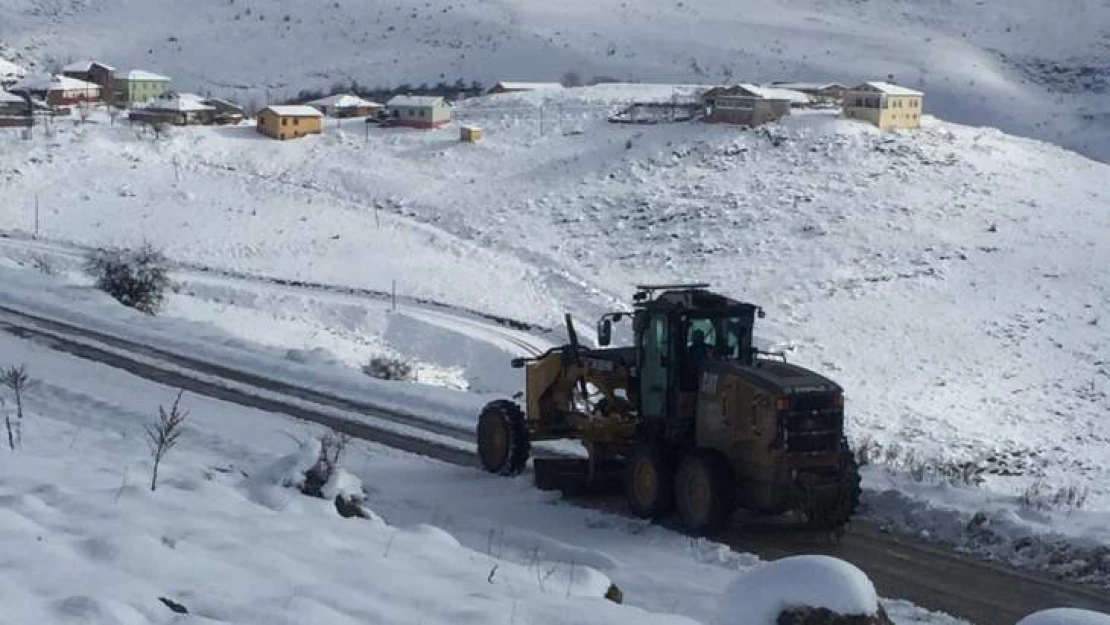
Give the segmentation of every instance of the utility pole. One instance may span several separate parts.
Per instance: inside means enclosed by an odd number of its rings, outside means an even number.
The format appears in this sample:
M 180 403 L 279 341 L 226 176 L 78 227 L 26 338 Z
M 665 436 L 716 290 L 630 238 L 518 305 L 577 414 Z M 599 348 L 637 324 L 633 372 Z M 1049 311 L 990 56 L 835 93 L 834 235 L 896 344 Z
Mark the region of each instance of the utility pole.
M 35 196 L 34 215 L 34 238 L 37 239 L 39 232 L 40 215 L 39 196 L 37 192 Z

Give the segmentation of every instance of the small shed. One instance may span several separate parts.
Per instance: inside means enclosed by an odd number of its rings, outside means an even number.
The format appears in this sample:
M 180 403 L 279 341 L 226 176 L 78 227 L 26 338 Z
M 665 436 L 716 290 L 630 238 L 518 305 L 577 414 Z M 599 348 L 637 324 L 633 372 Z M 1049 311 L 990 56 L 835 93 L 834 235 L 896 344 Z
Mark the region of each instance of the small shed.
M 481 127 L 469 125 L 463 125 L 460 129 L 460 141 L 471 143 L 476 143 L 482 140 L 484 136 L 484 132 Z
M 0 127 L 23 127 L 30 126 L 32 118 L 32 106 L 28 100 L 22 97 L 7 92 L 0 89 Z

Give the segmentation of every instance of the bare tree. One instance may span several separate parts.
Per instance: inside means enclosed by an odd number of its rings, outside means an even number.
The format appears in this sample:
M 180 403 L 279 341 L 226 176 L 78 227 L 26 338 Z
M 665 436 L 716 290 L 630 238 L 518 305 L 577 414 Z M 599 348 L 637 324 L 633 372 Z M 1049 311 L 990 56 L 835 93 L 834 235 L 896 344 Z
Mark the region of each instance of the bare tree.
M 9 442 L 14 451 L 17 444 L 22 447 L 23 415 L 23 395 L 37 384 L 28 377 L 25 365 L 7 367 L 0 374 L 0 382 L 12 392 L 15 400 L 17 420 L 15 426 L 15 435 L 13 440 L 10 415 L 7 419 Z
M 5 423 L 10 447 L 13 452 L 16 449 L 12 423 L 10 414 L 5 409 Z M 4 399 L 0 396 L 0 409 L 3 409 L 6 403 Z
M 91 105 L 86 101 L 82 101 L 77 103 L 77 110 L 79 118 L 82 124 L 87 123 L 87 121 L 91 115 Z
M 152 472 L 151 487 L 152 492 L 156 490 L 160 462 L 168 451 L 176 444 L 188 413 L 181 410 L 180 401 L 184 391 L 181 388 L 168 414 L 163 406 L 159 405 L 159 417 L 156 422 L 145 426 L 148 442 L 154 461 Z

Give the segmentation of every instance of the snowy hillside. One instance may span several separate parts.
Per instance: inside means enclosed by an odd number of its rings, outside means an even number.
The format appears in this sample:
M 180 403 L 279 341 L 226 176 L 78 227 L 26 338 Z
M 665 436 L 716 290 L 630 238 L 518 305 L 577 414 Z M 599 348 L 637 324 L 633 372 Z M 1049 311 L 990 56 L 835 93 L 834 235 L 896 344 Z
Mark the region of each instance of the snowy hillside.
M 559 339 L 536 329 L 507 334 L 481 323 L 419 313 L 387 314 L 383 305 L 322 290 L 277 288 L 259 279 L 225 279 L 222 271 L 389 291 L 394 279 L 399 292 L 553 327 L 567 310 L 585 327 L 602 311 L 626 306 L 635 282 L 706 279 L 716 288 L 763 305 L 768 313 L 757 333 L 797 362 L 830 374 L 847 388 L 850 434 L 901 467 L 921 462 L 981 465 L 991 488 L 1015 496 L 1033 487 L 1089 489 L 1088 509 L 1110 511 L 1107 416 L 1110 411 L 1110 347 L 1103 310 L 1110 299 L 1110 218 L 1110 167 L 1043 143 L 927 118 L 921 132 L 885 135 L 824 113 L 795 115 L 780 125 L 754 131 L 696 124 L 631 127 L 603 122 L 604 104 L 629 97 L 622 87 L 599 87 L 552 95 L 503 96 L 465 103 L 455 114 L 488 130 L 485 143 L 461 144 L 453 128 L 437 132 L 374 129 L 367 138 L 361 121 L 329 122 L 324 136 L 284 143 L 261 140 L 251 127 L 177 130 L 161 141 L 109 123 L 55 126 L 55 135 L 22 142 L 13 132 L 0 137 L 0 177 L 9 199 L 0 206 L 0 229 L 22 231 L 0 241 L 8 261 L 29 264 L 44 256 L 61 269 L 75 269 L 84 245 L 154 243 L 190 266 L 182 291 L 171 300 L 170 315 L 209 322 L 239 337 L 303 355 L 322 347 L 353 368 L 378 350 L 425 362 L 438 384 L 506 395 L 520 388 L 506 360 Z M 634 97 L 669 97 L 672 87 L 640 87 Z M 40 239 L 28 242 L 37 197 Z
M 292 96 L 302 89 L 355 80 L 371 86 L 482 80 L 556 80 L 570 70 L 587 79 L 599 74 L 647 82 L 681 81 L 707 83 L 735 80 L 835 80 L 846 82 L 894 75 L 897 81 L 927 90 L 926 110 L 951 121 L 1000 127 L 1010 132 L 1052 140 L 1104 159 L 1110 158 L 1110 112 L 1105 95 L 1110 74 L 1110 10 L 1104 0 L 1074 0 L 1052 3 L 1023 0 L 1007 2 L 1004 11 L 988 3 L 943 0 L 880 2 L 817 0 L 726 0 L 634 3 L 616 0 L 562 2 L 557 5 L 516 0 L 459 0 L 444 4 L 402 0 L 391 3 L 330 2 L 319 5 L 272 0 L 179 3 L 172 1 L 3 0 L 0 4 L 0 45 L 7 44 L 6 54 L 37 62 L 40 68 L 92 56 L 125 68 L 135 66 L 170 74 L 182 87 L 259 100 Z

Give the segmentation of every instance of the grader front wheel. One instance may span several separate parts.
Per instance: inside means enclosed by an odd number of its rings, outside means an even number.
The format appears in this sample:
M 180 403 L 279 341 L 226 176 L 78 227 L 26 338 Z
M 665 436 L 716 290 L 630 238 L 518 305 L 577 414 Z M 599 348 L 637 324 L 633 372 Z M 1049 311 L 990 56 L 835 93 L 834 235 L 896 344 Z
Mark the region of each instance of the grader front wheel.
M 514 476 L 520 474 L 526 466 L 530 452 L 530 445 L 525 417 L 519 406 L 513 402 L 506 400 L 497 400 L 486 405 L 480 414 L 477 430 L 478 453 L 483 468 L 490 473 L 506 476 Z

